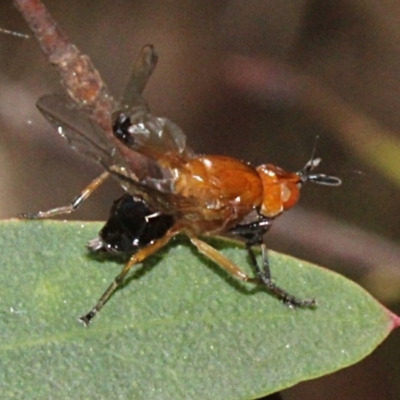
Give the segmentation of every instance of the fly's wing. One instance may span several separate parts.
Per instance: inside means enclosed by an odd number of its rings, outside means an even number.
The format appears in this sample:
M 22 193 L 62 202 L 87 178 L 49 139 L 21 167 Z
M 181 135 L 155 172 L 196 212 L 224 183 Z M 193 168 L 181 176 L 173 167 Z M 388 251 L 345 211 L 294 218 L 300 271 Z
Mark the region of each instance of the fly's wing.
M 158 58 L 153 46 L 143 46 L 135 63 L 131 77 L 124 94 L 119 111 L 109 116 L 113 123 L 114 135 L 111 139 L 91 117 L 91 112 L 79 107 L 68 96 L 55 94 L 42 97 L 36 105 L 44 116 L 68 142 L 71 147 L 102 165 L 107 171 L 118 179 L 125 190 L 135 196 L 139 196 L 145 200 L 152 209 L 168 214 L 175 214 L 183 209 L 190 209 L 197 206 L 197 200 L 185 198 L 174 193 L 172 174 L 170 170 L 171 164 L 170 160 L 181 160 L 193 153 L 186 145 L 184 135 L 178 127 L 168 120 L 152 116 L 146 103 L 141 94 L 145 87 L 157 63 Z M 118 126 L 119 117 L 122 113 L 132 115 L 132 122 L 128 124 L 135 142 L 133 146 L 129 146 L 125 141 L 118 142 L 119 136 L 115 133 Z M 164 163 L 160 162 L 164 157 L 170 161 Z
M 166 118 L 159 118 L 152 115 L 146 102 L 141 94 L 145 87 L 157 64 L 158 58 L 157 54 L 153 46 L 147 44 L 141 50 L 135 62 L 132 73 L 123 95 L 120 106 L 118 111 L 114 113 L 113 120 L 114 132 L 117 138 L 123 139 L 123 143 L 131 149 L 136 151 L 152 159 L 170 166 L 177 162 L 183 162 L 194 156 L 194 152 L 186 145 L 186 137 L 178 126 Z
M 41 97 L 37 103 L 37 107 L 42 114 L 73 149 L 93 159 L 98 163 L 109 165 L 117 163 L 125 165 L 125 161 L 116 152 L 112 142 L 107 139 L 101 128 L 91 120 L 88 113 L 83 109 L 79 109 L 71 99 L 65 95 L 52 94 Z
M 90 119 L 89 114 L 83 109 L 78 108 L 67 96 L 54 94 L 42 97 L 37 104 L 38 109 L 63 138 L 64 137 L 73 149 L 87 156 L 100 164 L 113 175 L 118 178 L 123 188 L 133 195 L 142 197 L 154 210 L 174 215 L 183 205 L 193 201 L 174 194 L 172 184 L 167 175 L 168 171 L 164 171 L 152 160 L 129 149 L 123 154 L 113 143 L 96 123 Z
M 158 62 L 158 56 L 153 45 L 146 45 L 141 50 L 134 64 L 133 70 L 123 95 L 121 102 L 122 107 L 125 109 L 131 109 L 134 107 L 143 106 L 144 108 L 148 108 L 145 101 L 141 95 Z
M 117 165 L 121 168 L 129 169 L 134 172 L 137 180 L 143 179 L 147 176 L 154 178 L 160 178 L 160 171 L 154 163 L 138 154 L 129 153 L 129 163 L 125 157 L 118 153 L 115 144 L 110 140 L 99 126 L 90 118 L 92 112 L 79 107 L 69 96 L 53 94 L 45 96 L 39 99 L 37 106 L 44 116 L 68 142 L 71 147 L 106 167 Z M 133 70 L 122 100 L 123 107 L 134 107 L 149 111 L 148 107 L 141 95 L 157 63 L 158 58 L 153 46 L 147 45 L 142 48 L 134 64 Z
M 198 208 L 200 204 L 199 200 L 193 197 L 186 197 L 172 193 L 168 188 L 166 192 L 158 184 L 148 180 L 144 182 L 139 182 L 134 180 L 126 174 L 124 170 L 116 166 L 110 168 L 106 168 L 111 174 L 118 178 L 122 186 L 127 192 L 144 199 L 152 210 L 161 212 L 163 214 L 178 215 L 183 213 L 192 212 Z
M 178 126 L 166 118 L 155 117 L 148 112 L 144 112 L 142 108 L 131 109 L 129 115 L 119 111 L 114 122 L 114 128 L 115 136 L 128 148 L 146 156 L 169 168 L 176 168 L 176 167 L 192 158 L 196 154 L 186 144 L 186 137 Z

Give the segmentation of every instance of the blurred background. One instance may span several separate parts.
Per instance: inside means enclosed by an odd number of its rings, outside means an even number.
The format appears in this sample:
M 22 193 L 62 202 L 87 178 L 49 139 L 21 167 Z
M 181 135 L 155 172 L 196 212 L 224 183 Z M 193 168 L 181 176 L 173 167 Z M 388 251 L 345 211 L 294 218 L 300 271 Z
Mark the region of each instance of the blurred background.
M 298 207 L 278 218 L 267 240 L 269 247 L 328 267 L 354 279 L 395 312 L 400 313 L 400 2 L 364 0 L 266 0 L 262 1 L 128 0 L 47 0 L 46 5 L 73 42 L 92 59 L 112 93 L 118 98 L 122 93 L 136 55 L 143 44 L 154 43 L 161 58 L 144 94 L 156 115 L 168 117 L 183 129 L 196 152 L 231 155 L 254 164 L 273 163 L 289 170 L 299 170 L 309 158 L 318 134 L 317 155 L 323 159 L 320 171 L 340 176 L 344 183 L 338 188 L 306 186 Z M 26 39 L 0 34 L 0 218 L 11 218 L 22 212 L 44 210 L 68 203 L 101 169 L 71 150 L 46 122 L 34 106 L 40 96 L 60 90 L 58 72 L 49 66 L 34 38 Z M 282 393 L 283 399 L 344 400 L 400 399 L 399 335 L 395 333 L 372 355 L 357 365 L 327 377 L 304 383 Z M 122 193 L 117 184 L 110 181 L 69 218 L 87 220 L 106 220 L 111 203 Z M 29 29 L 9 0 L 0 2 L 0 27 L 29 34 Z

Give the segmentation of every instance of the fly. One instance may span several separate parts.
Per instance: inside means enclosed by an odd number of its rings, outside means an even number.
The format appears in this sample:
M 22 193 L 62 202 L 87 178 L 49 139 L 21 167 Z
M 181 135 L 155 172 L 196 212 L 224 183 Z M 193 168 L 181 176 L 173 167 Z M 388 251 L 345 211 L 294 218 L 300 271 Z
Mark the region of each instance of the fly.
M 113 204 L 108 221 L 100 232 L 99 237 L 90 241 L 89 248 L 94 251 L 130 253 L 130 259 L 90 311 L 79 319 L 87 326 L 116 290 L 120 288 L 131 269 L 162 248 L 178 233 L 185 233 L 197 250 L 240 280 L 261 286 L 290 307 L 314 307 L 315 299 L 302 299 L 292 295 L 272 281 L 264 238 L 275 218 L 297 203 L 303 184 L 307 182 L 330 186 L 340 185 L 341 181 L 338 177 L 313 172 L 321 160 L 313 157 L 299 172 L 288 172 L 272 164 L 263 164 L 257 167 L 228 156 L 196 154 L 188 145 L 181 129 L 170 120 L 152 115 L 142 93 L 157 63 L 158 57 L 154 47 L 149 45 L 143 47 L 134 65 L 133 72 L 121 101 L 115 102 L 89 58 L 81 53 L 58 28 L 40 0 L 13 0 L 28 22 L 49 60 L 59 69 L 66 94 L 43 96 L 36 105 L 45 117 L 68 142 L 71 147 L 102 165 L 105 171 L 88 185 L 69 205 L 33 214 L 22 214 L 23 219 L 42 219 L 72 212 L 78 207 L 111 176 L 119 181 L 126 194 Z M 249 276 L 230 260 L 206 242 L 200 237 L 225 234 L 233 235 L 244 240 L 255 276 Z M 254 246 L 262 246 L 262 265 L 258 264 L 253 250 Z

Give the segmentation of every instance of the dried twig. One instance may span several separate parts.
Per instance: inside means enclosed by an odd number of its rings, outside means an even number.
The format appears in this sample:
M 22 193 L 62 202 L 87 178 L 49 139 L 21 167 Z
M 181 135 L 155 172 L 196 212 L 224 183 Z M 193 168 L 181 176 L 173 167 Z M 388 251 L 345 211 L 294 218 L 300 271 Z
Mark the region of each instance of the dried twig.
M 109 94 L 105 85 L 99 73 L 94 66 L 88 56 L 82 54 L 76 46 L 72 43 L 64 32 L 60 29 L 43 4 L 40 0 L 13 0 L 15 6 L 21 13 L 29 25 L 40 45 L 43 51 L 51 63 L 57 67 L 62 79 L 62 83 L 71 99 L 77 106 L 84 107 L 91 113 L 92 119 L 98 123 L 107 135 L 112 138 L 111 120 L 110 116 L 114 106 L 114 100 Z

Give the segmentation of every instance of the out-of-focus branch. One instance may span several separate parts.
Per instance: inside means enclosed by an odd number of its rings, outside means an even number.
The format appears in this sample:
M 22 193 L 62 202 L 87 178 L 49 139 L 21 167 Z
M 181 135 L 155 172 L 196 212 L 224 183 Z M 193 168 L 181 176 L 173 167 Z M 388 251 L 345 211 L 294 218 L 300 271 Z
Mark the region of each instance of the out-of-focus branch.
M 354 154 L 375 167 L 384 175 L 400 186 L 400 141 L 395 133 L 381 127 L 377 122 L 358 111 L 344 101 L 330 89 L 311 77 L 297 72 L 285 65 L 269 59 L 261 59 L 238 56 L 232 56 L 227 60 L 225 72 L 228 84 L 232 85 L 244 93 L 263 101 L 270 100 L 280 101 L 284 100 L 289 104 L 294 105 L 313 118 L 323 126 L 331 130 L 353 150 Z

